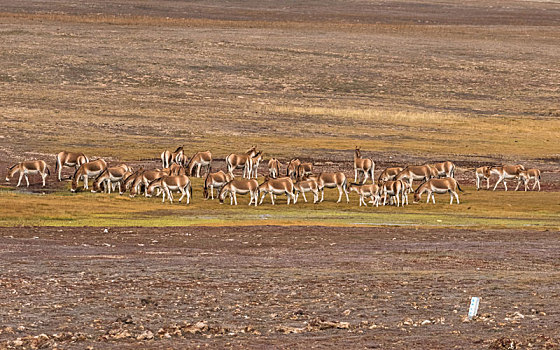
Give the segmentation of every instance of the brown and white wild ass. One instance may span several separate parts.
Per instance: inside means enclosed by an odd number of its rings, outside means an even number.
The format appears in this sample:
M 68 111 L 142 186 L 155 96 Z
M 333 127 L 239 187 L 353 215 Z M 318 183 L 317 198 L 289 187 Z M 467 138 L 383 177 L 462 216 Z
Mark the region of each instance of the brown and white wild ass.
M 388 167 L 379 175 L 378 180 L 378 184 L 387 181 L 394 180 L 395 178 L 404 168 L 400 167 Z
M 259 165 L 263 158 L 263 154 L 262 151 L 258 151 L 255 156 L 249 158 L 248 160 L 249 174 L 249 178 L 255 178 L 255 180 L 258 176 L 258 169 Z
M 450 206 L 453 202 L 454 196 L 458 205 L 460 203 L 459 198 L 457 193 L 457 189 L 462 192 L 463 192 L 458 183 L 454 178 L 448 177 L 439 179 L 433 178 L 419 186 L 416 190 L 414 196 L 414 203 L 421 201 L 421 196 L 424 192 L 428 192 L 427 203 L 429 203 L 430 199 L 430 195 L 435 205 L 435 193 L 439 194 L 450 193 Z
M 269 160 L 268 165 L 269 174 L 271 178 L 275 178 L 279 177 L 280 171 L 280 164 L 279 160 L 273 157 Z
M 234 176 L 221 170 L 214 173 L 209 173 L 206 177 L 204 182 L 204 186 L 203 195 L 205 199 L 208 199 L 208 188 L 210 188 L 210 193 L 212 201 L 214 198 L 213 192 L 215 187 L 218 190 L 227 183 L 234 179 Z
M 226 195 L 229 194 L 230 198 L 230 205 L 237 204 L 237 194 L 249 194 L 251 198 L 249 204 L 250 206 L 253 202 L 256 207 L 258 204 L 259 185 L 256 179 L 240 179 L 236 178 L 222 186 L 218 194 L 219 203 L 223 203 Z
M 160 170 L 159 168 L 154 170 L 145 170 L 137 174 L 131 186 L 130 191 L 130 197 L 136 196 L 140 191 L 142 184 L 145 189 L 144 193 L 147 198 L 148 193 L 147 192 L 147 188 L 151 182 L 155 180 L 164 176 L 169 176 L 170 174 L 169 169 Z
M 161 179 L 161 186 L 165 194 L 168 198 L 171 204 L 173 201 L 173 191 L 178 191 L 182 194 L 179 200 L 180 203 L 186 195 L 186 204 L 189 204 L 192 196 L 192 187 L 190 179 L 185 175 L 176 175 L 172 176 L 163 176 Z M 162 199 L 165 200 L 165 195 Z
M 343 192 L 345 194 L 348 202 L 349 202 L 348 192 L 347 187 L 347 179 L 345 174 L 341 172 L 337 172 L 333 173 L 329 172 L 321 173 L 317 176 L 318 189 L 321 193 L 321 198 L 320 202 L 324 201 L 324 188 L 337 188 L 339 192 L 339 197 L 337 203 L 341 201 Z
M 390 180 L 380 184 L 380 188 L 379 192 L 384 198 L 383 203 L 384 207 L 386 205 L 388 196 L 389 196 L 390 200 L 390 204 L 392 203 L 392 199 L 395 198 L 396 206 L 399 207 L 401 203 L 404 208 L 405 202 L 404 193 L 406 186 L 405 181 L 401 180 Z
M 258 186 L 259 191 L 262 195 L 260 200 L 259 205 L 261 205 L 267 193 L 271 194 L 270 195 L 272 205 L 274 205 L 274 199 L 275 195 L 281 195 L 285 194 L 287 197 L 287 205 L 291 204 L 290 203 L 290 198 L 295 204 L 294 184 L 291 178 L 289 177 L 276 178 L 276 179 L 265 176 L 264 182 Z
M 231 154 L 226 157 L 225 160 L 227 167 L 227 172 L 233 176 L 233 170 L 243 168 L 243 173 L 242 177 L 249 178 L 250 176 L 248 160 L 253 157 L 257 154 L 256 146 L 252 146 L 245 154 Z
M 184 164 L 184 146 L 180 146 L 173 152 L 166 150 L 161 153 L 161 157 L 162 163 L 163 168 L 168 168 L 174 163 L 182 165 Z
M 399 180 L 408 181 L 411 187 L 414 180 L 421 180 L 422 183 L 428 180 L 433 177 L 437 177 L 436 169 L 428 165 L 422 165 L 420 166 L 408 166 L 400 172 L 400 173 L 396 175 L 395 180 Z
M 374 161 L 370 158 L 362 158 L 361 155 L 360 147 L 356 146 L 354 153 L 354 168 L 355 178 L 354 182 L 357 183 L 358 181 L 358 173 L 364 173 L 364 180 L 360 183 L 365 184 L 368 178 L 371 176 L 372 181 L 374 181 L 374 177 L 375 165 Z
M 526 169 L 521 165 L 505 165 L 503 166 L 494 166 L 490 168 L 490 173 L 495 174 L 499 176 L 499 178 L 494 187 L 492 191 L 495 191 L 499 183 L 503 181 L 505 191 L 507 191 L 507 187 L 506 180 L 517 179 L 522 171 Z
M 305 178 L 298 181 L 294 183 L 294 189 L 296 193 L 295 197 L 294 204 L 297 203 L 298 198 L 300 193 L 301 193 L 303 197 L 305 202 L 307 201 L 305 194 L 307 192 L 312 192 L 314 197 L 314 204 L 319 202 L 319 198 L 318 194 L 319 188 L 317 181 L 315 177 L 311 177 L 309 178 Z
M 296 174 L 296 178 L 299 179 L 303 179 L 313 174 L 313 164 L 309 162 L 305 163 L 301 162 L 297 167 Z
M 367 184 L 361 184 L 353 183 L 349 185 L 349 192 L 356 192 L 359 196 L 359 206 L 366 205 L 365 198 L 370 196 L 372 205 L 378 206 L 380 201 L 379 191 L 380 187 L 375 184 L 365 185 Z
M 122 180 L 128 175 L 132 174 L 131 168 L 125 164 L 120 165 L 106 168 L 99 176 L 97 176 L 93 183 L 91 192 L 95 193 L 101 189 L 101 185 L 104 184 L 104 190 L 111 194 L 111 189 L 115 190 L 114 189 L 114 185 L 118 185 L 119 189 L 119 192 L 122 192 Z
M 76 171 L 78 167 L 85 163 L 89 162 L 89 159 L 83 153 L 75 152 L 69 152 L 63 151 L 58 153 L 56 157 L 55 173 L 59 174 L 58 175 L 58 180 L 62 182 L 62 167 L 74 167 Z
M 200 173 L 203 166 L 206 170 L 206 174 L 210 173 L 212 158 L 212 153 L 209 151 L 202 152 L 198 152 L 191 157 L 186 166 L 188 172 L 187 173 L 192 176 L 196 176 L 197 178 L 201 177 Z M 196 168 L 196 174 L 192 171 Z
M 20 172 L 18 182 L 16 187 L 20 186 L 22 178 L 25 177 L 26 183 L 29 188 L 29 184 L 28 175 L 33 174 L 38 174 L 41 176 L 43 185 L 41 186 L 45 187 L 46 183 L 46 179 L 47 175 L 50 175 L 50 171 L 45 161 L 41 160 L 33 160 L 31 161 L 26 161 L 18 163 L 8 168 L 8 173 L 6 177 L 6 182 L 9 182 L 12 177 L 18 172 Z
M 78 183 L 83 177 L 83 183 L 84 189 L 89 189 L 88 183 L 88 179 L 92 177 L 96 177 L 102 173 L 107 167 L 107 163 L 102 159 L 96 159 L 98 160 L 88 162 L 81 165 L 75 172 L 72 180 L 71 191 L 73 192 L 77 191 Z
M 542 190 L 541 189 L 540 182 L 541 177 L 541 173 L 539 169 L 535 169 L 534 168 L 530 169 L 524 170 L 519 173 L 519 177 L 517 185 L 516 190 L 517 191 L 521 182 L 524 182 L 525 191 L 527 191 L 529 181 L 532 179 L 534 180 L 534 184 L 532 188 L 533 191 L 538 185 L 538 191 Z
M 455 164 L 450 161 L 443 161 L 445 162 L 435 163 L 431 165 L 436 169 L 438 178 L 439 177 L 454 177 L 455 169 L 456 168 Z
M 476 183 L 477 190 L 479 190 L 482 184 L 482 182 L 485 178 L 487 181 L 487 191 L 489 188 L 489 184 L 491 175 L 489 166 L 481 166 L 483 167 L 478 167 L 475 169 L 475 173 Z
M 297 169 L 301 162 L 300 160 L 296 158 L 297 159 L 292 159 L 288 162 L 286 172 L 286 176 L 293 178 L 291 179 L 296 179 L 297 177 Z

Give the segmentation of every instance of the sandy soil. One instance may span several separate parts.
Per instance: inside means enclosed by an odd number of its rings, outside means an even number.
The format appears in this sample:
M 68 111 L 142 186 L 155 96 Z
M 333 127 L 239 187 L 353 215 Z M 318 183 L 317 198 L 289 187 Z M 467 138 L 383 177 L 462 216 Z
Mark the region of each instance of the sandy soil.
M 519 348 L 557 348 L 559 343 L 560 315 L 557 304 L 560 293 L 557 285 L 560 256 L 557 232 L 438 230 L 420 230 L 397 228 L 260 227 L 110 228 L 106 234 L 103 228 L 2 228 L 0 238 L 0 348 L 21 344 L 29 346 L 57 346 L 64 349 L 105 348 L 162 348 L 207 345 L 214 347 L 257 348 L 267 345 L 292 348 L 323 347 L 380 348 L 507 348 L 512 342 Z M 478 318 L 469 322 L 465 319 L 471 295 L 482 297 Z

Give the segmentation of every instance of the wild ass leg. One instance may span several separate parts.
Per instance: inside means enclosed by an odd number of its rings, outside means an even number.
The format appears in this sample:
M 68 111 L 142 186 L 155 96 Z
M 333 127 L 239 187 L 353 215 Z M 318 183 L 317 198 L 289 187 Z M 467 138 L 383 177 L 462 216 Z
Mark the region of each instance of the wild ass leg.
M 495 191 L 499 183 L 504 180 L 504 177 L 502 176 L 500 176 L 493 189 L 493 191 Z

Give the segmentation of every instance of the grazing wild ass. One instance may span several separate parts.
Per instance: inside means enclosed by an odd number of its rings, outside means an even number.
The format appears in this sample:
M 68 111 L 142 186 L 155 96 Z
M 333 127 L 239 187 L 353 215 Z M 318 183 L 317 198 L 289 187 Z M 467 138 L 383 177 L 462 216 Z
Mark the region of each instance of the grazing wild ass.
M 433 177 L 437 177 L 436 169 L 428 165 L 422 165 L 420 166 L 408 166 L 404 169 L 398 174 L 396 175 L 395 180 L 404 180 L 402 181 L 408 180 L 411 187 L 414 180 L 420 180 L 424 183 Z
M 275 195 L 281 195 L 285 194 L 287 197 L 287 205 L 291 204 L 290 203 L 290 198 L 295 204 L 294 183 L 290 177 L 285 177 L 273 179 L 265 176 L 264 182 L 258 187 L 259 191 L 262 195 L 260 200 L 259 205 L 261 205 L 267 193 L 270 194 L 272 206 L 275 204 L 274 199 Z
M 173 191 L 178 191 L 182 194 L 179 200 L 180 203 L 186 195 L 186 204 L 189 204 L 192 196 L 192 187 L 190 179 L 185 175 L 176 175 L 172 176 L 163 176 L 161 179 L 161 186 L 165 194 L 168 198 L 171 204 L 173 201 Z M 162 199 L 165 200 L 165 195 Z
M 391 180 L 384 182 L 380 185 L 380 195 L 384 195 L 383 205 L 385 206 L 387 202 L 387 197 L 390 196 L 390 205 L 392 202 L 392 198 L 394 197 L 396 201 L 396 206 L 399 207 L 402 201 L 403 208 L 405 204 L 405 197 L 404 199 L 406 184 L 405 186 L 405 181 L 401 180 Z
M 195 176 L 198 178 L 202 177 L 200 176 L 201 168 L 206 168 L 206 173 L 208 174 L 210 172 L 212 159 L 212 153 L 209 151 L 205 151 L 203 152 L 198 152 L 193 155 L 188 162 L 186 166 L 185 166 L 187 170 L 187 174 L 191 176 Z M 196 167 L 196 175 L 192 172 Z
M 380 201 L 379 191 L 380 189 L 379 185 L 373 184 L 370 185 L 353 183 L 349 187 L 349 192 L 356 192 L 359 196 L 359 206 L 366 205 L 365 198 L 370 196 L 372 205 L 378 206 Z
M 89 162 L 89 159 L 83 153 L 71 152 L 61 151 L 63 152 L 58 153 L 56 157 L 55 173 L 59 174 L 58 175 L 58 181 L 62 181 L 61 174 L 62 176 L 62 167 L 74 167 L 76 171 L 78 167 L 85 163 Z
M 402 172 L 404 168 L 400 167 L 388 167 L 382 172 L 378 178 L 378 184 L 380 184 L 386 181 L 394 180 L 397 175 L 401 172 Z
M 206 177 L 204 182 L 204 186 L 203 195 L 205 199 L 208 199 L 209 194 L 208 193 L 208 189 L 209 187 L 212 201 L 214 198 L 213 192 L 215 187 L 218 190 L 227 183 L 234 179 L 234 176 L 221 170 L 214 173 L 209 173 Z
M 92 177 L 96 177 L 100 175 L 107 167 L 107 163 L 102 159 L 96 159 L 98 160 L 88 162 L 81 165 L 75 172 L 72 180 L 71 191 L 76 192 L 78 186 L 78 182 L 83 178 L 83 183 L 84 189 L 89 189 L 88 183 L 88 179 Z
M 305 194 L 307 192 L 312 192 L 314 197 L 314 204 L 319 202 L 319 197 L 318 193 L 319 191 L 319 187 L 316 178 L 311 177 L 309 178 L 305 178 L 297 181 L 294 185 L 294 189 L 296 193 L 295 197 L 294 204 L 297 203 L 298 198 L 300 193 L 301 193 L 303 197 L 305 202 L 307 201 Z
M 22 179 L 24 176 L 28 187 L 29 185 L 28 175 L 33 174 L 38 174 L 41 176 L 43 185 L 41 186 L 45 187 L 46 183 L 46 179 L 47 175 L 50 175 L 50 171 L 45 161 L 41 160 L 34 160 L 32 161 L 26 161 L 18 163 L 8 168 L 8 173 L 6 177 L 6 182 L 9 182 L 12 177 L 18 172 L 20 172 L 17 187 L 19 187 Z
M 417 188 L 414 195 L 414 203 L 421 201 L 421 196 L 424 192 L 428 192 L 427 203 L 429 203 L 430 199 L 430 195 L 435 205 L 435 198 L 434 193 L 441 194 L 450 193 L 450 206 L 453 202 L 454 196 L 458 205 L 460 203 L 459 198 L 457 193 L 457 189 L 462 192 L 463 192 L 458 183 L 454 178 L 448 177 L 446 178 L 437 179 L 435 178 L 430 180 L 424 183 Z
M 150 183 L 155 180 L 164 176 L 169 176 L 170 174 L 169 169 L 160 170 L 158 169 L 153 170 L 145 170 L 137 174 L 131 186 L 129 197 L 134 197 L 140 192 L 142 184 L 145 189 L 144 194 L 147 198 L 148 194 L 147 189 Z
M 446 162 L 435 163 L 431 165 L 436 169 L 438 178 L 439 177 L 454 177 L 455 169 L 456 168 L 455 164 L 449 161 L 444 161 Z
M 101 185 L 104 185 L 104 190 L 111 194 L 111 189 L 115 190 L 114 189 L 114 185 L 118 185 L 119 189 L 119 192 L 122 192 L 122 182 L 125 176 L 132 174 L 132 169 L 125 164 L 121 164 L 121 165 L 113 167 L 108 167 L 95 179 L 93 183 L 91 192 L 95 193 L 101 189 Z
M 229 194 L 230 198 L 230 205 L 237 204 L 237 194 L 242 194 L 240 195 L 249 194 L 250 196 L 250 200 L 249 204 L 250 206 L 253 202 L 256 207 L 258 205 L 259 185 L 256 179 L 240 179 L 236 178 L 221 187 L 218 196 L 220 203 L 223 203 L 226 195 Z
M 519 177 L 517 185 L 516 190 L 517 191 L 522 180 L 524 183 L 525 191 L 527 191 L 529 181 L 532 179 L 534 180 L 534 184 L 532 188 L 533 191 L 538 185 L 538 191 L 542 190 L 541 189 L 540 182 L 541 177 L 541 173 L 539 169 L 527 169 L 529 170 L 524 170 L 519 173 Z

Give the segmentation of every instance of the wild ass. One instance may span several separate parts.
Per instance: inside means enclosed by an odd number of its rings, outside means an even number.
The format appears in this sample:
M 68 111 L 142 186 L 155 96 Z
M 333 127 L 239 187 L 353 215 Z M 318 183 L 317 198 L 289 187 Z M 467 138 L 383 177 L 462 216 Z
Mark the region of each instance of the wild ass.
M 163 168 L 168 168 L 174 163 L 182 165 L 184 164 L 184 146 L 180 146 L 173 152 L 168 151 L 170 150 L 166 150 L 161 153 L 161 157 L 162 163 Z
M 218 196 L 220 203 L 223 203 L 226 195 L 229 194 L 230 196 L 230 205 L 237 204 L 237 194 L 249 194 L 251 199 L 249 203 L 250 206 L 253 202 L 256 207 L 258 204 L 259 185 L 256 179 L 238 179 L 236 178 L 224 185 L 219 191 Z
M 404 169 L 398 174 L 396 175 L 395 179 L 396 181 L 401 180 L 408 180 L 411 187 L 414 180 L 422 180 L 422 184 L 428 180 L 433 177 L 437 177 L 436 169 L 428 165 L 423 165 L 421 166 L 408 166 Z
M 280 169 L 280 162 L 275 158 L 271 158 L 268 163 L 268 166 L 269 174 L 271 178 L 275 178 L 279 177 Z
M 89 177 L 95 177 L 101 174 L 107 167 L 107 163 L 102 159 L 96 159 L 98 160 L 88 162 L 83 164 L 78 168 L 74 174 L 72 181 L 71 190 L 72 192 L 76 192 L 79 180 L 83 177 L 83 183 L 84 189 L 89 189 L 88 182 Z
M 379 205 L 380 199 L 379 192 L 380 188 L 378 185 L 374 184 L 369 185 L 353 183 L 349 185 L 349 192 L 356 192 L 359 196 L 359 206 L 367 206 L 367 203 L 365 201 L 365 197 L 371 197 L 371 203 L 377 207 Z
M 122 180 L 128 175 L 132 174 L 130 167 L 125 164 L 121 164 L 121 165 L 113 167 L 108 167 L 95 179 L 93 183 L 91 192 L 95 193 L 100 190 L 100 186 L 102 183 L 105 187 L 105 190 L 110 194 L 114 184 L 118 185 L 120 193 L 122 190 Z
M 532 188 L 533 191 L 538 185 L 538 191 L 542 190 L 541 189 L 540 182 L 541 177 L 541 173 L 539 169 L 533 169 L 524 170 L 519 173 L 519 177 L 517 185 L 516 190 L 517 191 L 522 180 L 524 183 L 525 191 L 527 191 L 529 181 L 532 179 L 534 180 L 534 184 Z
M 214 173 L 209 173 L 206 177 L 204 182 L 204 186 L 203 195 L 205 199 L 208 199 L 208 189 L 209 187 L 212 201 L 214 198 L 213 192 L 215 188 L 219 190 L 222 186 L 234 179 L 234 176 L 221 170 Z
M 264 182 L 258 187 L 259 191 L 262 195 L 260 200 L 259 205 L 261 205 L 267 193 L 270 193 L 271 201 L 272 205 L 274 205 L 274 199 L 275 195 L 281 195 L 286 194 L 287 198 L 287 205 L 291 204 L 290 203 L 290 198 L 295 204 L 294 183 L 290 177 L 285 177 L 273 179 L 265 176 Z
M 359 172 L 364 174 L 364 180 L 361 182 L 364 184 L 366 183 L 368 178 L 371 176 L 373 182 L 374 180 L 374 176 L 375 164 L 373 160 L 369 158 L 362 158 L 361 155 L 360 147 L 356 146 L 354 153 L 354 168 L 355 178 L 354 182 L 357 183 L 358 181 L 358 174 Z
M 435 198 L 434 193 L 441 194 L 450 192 L 450 206 L 453 202 L 454 196 L 458 205 L 460 203 L 459 198 L 457 193 L 457 189 L 462 192 L 463 192 L 458 183 L 454 178 L 448 177 L 446 178 L 437 179 L 435 178 L 430 180 L 424 183 L 417 188 L 414 195 L 414 203 L 421 201 L 421 196 L 424 192 L 428 192 L 427 203 L 429 203 L 430 199 L 430 195 L 435 205 Z
M 477 190 L 479 190 L 482 184 L 483 179 L 487 179 L 487 191 L 489 188 L 489 184 L 491 175 L 489 166 L 483 166 L 475 169 L 475 173 L 476 183 Z
M 404 194 L 405 186 L 405 181 L 401 180 L 392 180 L 384 182 L 380 185 L 380 195 L 384 195 L 383 205 L 385 206 L 387 202 L 387 197 L 390 196 L 390 205 L 392 202 L 392 198 L 394 197 L 396 201 L 396 206 L 399 207 L 402 201 L 402 205 L 404 208 L 405 201 Z
M 319 202 L 319 197 L 318 193 L 319 191 L 319 187 L 316 178 L 304 178 L 294 183 L 294 189 L 296 193 L 295 197 L 294 204 L 297 203 L 298 198 L 300 193 L 301 193 L 306 203 L 307 201 L 305 194 L 307 192 L 312 192 L 314 197 L 314 204 Z
M 492 191 L 495 191 L 499 183 L 503 181 L 505 191 L 507 191 L 507 187 L 506 180 L 514 179 L 518 178 L 521 171 L 525 170 L 522 165 L 505 165 L 503 166 L 495 166 L 490 168 L 490 173 L 495 174 L 499 176 L 499 178 L 494 187 Z
M 305 163 L 301 162 L 297 167 L 296 174 L 296 178 L 299 179 L 303 179 L 308 176 L 312 175 L 313 169 L 313 164 L 311 163 Z
M 131 186 L 130 193 L 129 197 L 133 197 L 140 192 L 140 188 L 143 184 L 145 189 L 144 194 L 147 198 L 148 195 L 147 190 L 149 183 L 161 177 L 170 175 L 169 169 L 165 170 L 156 169 L 154 170 L 145 170 L 140 173 L 138 173 L 133 182 Z
M 394 180 L 397 175 L 401 172 L 402 172 L 404 168 L 400 167 L 388 167 L 382 172 L 378 178 L 378 183 L 381 183 L 387 181 Z
M 172 163 L 169 168 L 162 169 L 165 171 L 169 171 L 169 175 L 187 175 L 187 169 L 182 165 L 176 163 Z
M 439 177 L 454 177 L 455 168 L 456 168 L 455 164 L 449 161 L 444 161 L 446 162 L 435 163 L 431 165 L 436 169 L 438 178 Z
M 18 163 L 8 168 L 8 173 L 6 177 L 6 182 L 9 182 L 12 177 L 19 171 L 20 173 L 16 188 L 20 186 L 22 178 L 25 177 L 26 182 L 28 188 L 29 186 L 28 174 L 39 174 L 42 179 L 42 186 L 45 187 L 46 185 L 46 179 L 47 175 L 50 175 L 50 171 L 45 161 L 41 160 L 34 160 L 32 161 L 26 161 Z
M 297 169 L 301 162 L 300 160 L 296 158 L 297 159 L 292 159 L 288 162 L 286 172 L 286 176 L 290 177 L 294 180 L 297 176 Z
M 62 176 L 62 167 L 75 167 L 75 171 L 80 166 L 85 163 L 89 162 L 89 159 L 83 153 L 71 152 L 63 151 L 57 154 L 56 159 L 55 171 L 58 175 L 58 181 L 62 181 L 61 174 Z
M 263 157 L 262 151 L 258 151 L 255 156 L 249 158 L 248 160 L 249 174 L 249 178 L 255 178 L 255 180 L 258 176 L 258 168 L 261 161 L 262 161 Z
M 212 159 L 212 153 L 209 151 L 205 151 L 203 152 L 198 152 L 191 157 L 186 166 L 188 175 L 195 176 L 193 172 L 194 168 L 196 168 L 196 172 L 196 177 L 201 177 L 200 173 L 202 167 L 206 168 L 207 175 L 210 171 Z
M 163 200 L 165 200 L 165 194 L 169 199 L 170 203 L 173 203 L 173 198 L 172 191 L 178 191 L 182 194 L 179 200 L 180 203 L 186 195 L 186 204 L 189 204 L 192 196 L 192 187 L 190 179 L 185 175 L 177 175 L 175 176 L 163 176 L 161 179 L 161 185 L 164 192 Z
M 233 176 L 233 170 L 240 168 L 243 168 L 243 177 L 246 178 L 250 177 L 250 174 L 248 160 L 253 157 L 257 154 L 256 146 L 252 146 L 245 154 L 231 154 L 226 157 L 225 160 L 227 167 L 227 171 Z
M 337 203 L 341 201 L 342 197 L 342 193 L 346 194 L 347 202 L 349 202 L 347 187 L 347 179 L 344 173 L 340 172 L 330 173 L 320 173 L 317 177 L 318 188 L 321 192 L 321 198 L 320 202 L 324 201 L 324 188 L 337 188 L 339 192 L 339 197 Z

